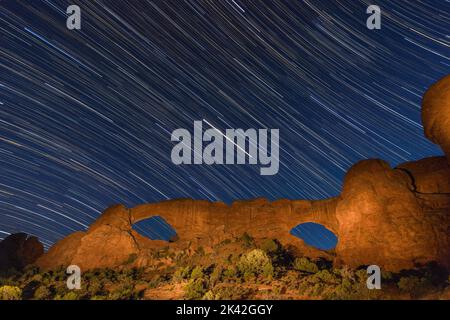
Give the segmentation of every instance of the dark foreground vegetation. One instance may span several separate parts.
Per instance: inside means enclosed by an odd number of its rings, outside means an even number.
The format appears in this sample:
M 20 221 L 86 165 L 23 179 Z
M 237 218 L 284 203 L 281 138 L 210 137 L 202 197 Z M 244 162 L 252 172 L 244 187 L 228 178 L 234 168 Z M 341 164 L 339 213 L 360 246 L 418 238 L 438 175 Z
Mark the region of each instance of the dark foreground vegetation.
M 241 238 L 225 241 L 208 252 L 200 248 L 194 252 L 182 251 L 175 251 L 165 248 L 155 252 L 156 266 L 136 269 L 130 268 L 125 264 L 122 268 L 90 270 L 82 274 L 82 286 L 80 290 L 69 290 L 66 285 L 67 277 L 64 267 L 57 270 L 43 272 L 31 265 L 21 272 L 11 270 L 0 276 L 0 300 L 34 299 L 61 300 L 89 299 L 93 300 L 142 299 L 339 299 L 450 299 L 450 279 L 447 271 L 434 264 L 419 267 L 397 273 L 382 272 L 382 290 L 369 290 L 366 285 L 367 275 L 365 266 L 355 269 L 344 267 L 333 267 L 332 262 L 322 258 L 315 260 L 294 255 L 275 240 L 268 239 L 257 242 L 245 233 Z

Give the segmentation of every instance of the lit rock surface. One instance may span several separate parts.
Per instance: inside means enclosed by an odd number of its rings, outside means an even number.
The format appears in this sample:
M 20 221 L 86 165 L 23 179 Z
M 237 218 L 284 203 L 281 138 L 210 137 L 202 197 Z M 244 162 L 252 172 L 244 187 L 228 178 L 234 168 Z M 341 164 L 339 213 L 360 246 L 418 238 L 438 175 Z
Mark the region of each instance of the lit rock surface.
M 437 82 L 428 89 L 423 98 L 422 105 L 422 120 L 426 137 L 440 146 L 445 153 L 450 164 L 450 75 L 448 75 Z
M 448 157 L 435 157 L 404 163 L 393 169 L 383 160 L 364 160 L 354 165 L 346 175 L 340 197 L 318 201 L 294 200 L 279 200 L 272 202 L 262 199 L 233 202 L 230 206 L 223 203 L 198 200 L 181 199 L 141 205 L 130 209 L 117 205 L 107 209 L 86 233 L 75 233 L 57 243 L 36 263 L 43 268 L 55 268 L 61 265 L 76 264 L 85 269 L 100 267 L 113 267 L 121 265 L 144 266 L 150 264 L 152 249 L 164 246 L 179 248 L 196 248 L 201 246 L 207 249 L 224 240 L 239 237 L 245 232 L 256 238 L 277 238 L 281 243 L 292 246 L 297 253 L 309 256 L 333 256 L 336 264 L 354 266 L 377 264 L 384 270 L 397 271 L 434 261 L 450 269 L 450 75 L 429 88 L 423 99 L 423 120 L 426 137 L 441 146 Z M 290 229 L 303 222 L 314 222 L 322 224 L 338 236 L 338 243 L 333 255 L 309 248 L 299 239 L 289 234 Z M 177 237 L 173 242 L 153 241 L 139 235 L 132 227 L 134 223 L 157 215 L 162 217 L 177 231 Z

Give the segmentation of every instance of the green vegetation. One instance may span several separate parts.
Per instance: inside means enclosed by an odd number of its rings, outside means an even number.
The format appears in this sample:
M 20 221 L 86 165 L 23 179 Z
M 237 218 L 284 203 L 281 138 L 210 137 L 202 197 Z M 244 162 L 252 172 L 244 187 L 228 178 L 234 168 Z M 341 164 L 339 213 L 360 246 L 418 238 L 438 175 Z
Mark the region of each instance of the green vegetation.
M 0 287 L 0 300 L 21 300 L 22 295 L 22 291 L 19 287 L 5 285 L 5 286 Z
M 272 239 L 265 239 L 261 245 L 261 249 L 267 253 L 269 254 L 272 253 L 272 254 L 277 252 L 278 250 L 279 252 L 280 247 L 279 243 Z
M 302 257 L 300 258 L 296 258 L 294 261 L 293 266 L 295 270 L 310 273 L 314 273 L 312 274 L 319 272 L 319 268 L 318 267 L 315 263 L 311 261 L 307 258 L 306 257 Z
M 263 250 L 259 249 L 255 249 L 243 255 L 242 255 L 237 266 L 238 269 L 243 276 L 246 280 L 262 275 L 266 277 L 272 277 L 274 270 L 271 259 L 269 257 Z
M 254 246 L 254 240 L 246 231 L 239 240 L 242 242 L 242 246 L 247 249 L 255 247 Z
M 186 299 L 201 299 L 206 292 L 207 288 L 206 280 L 199 278 L 197 279 L 191 279 L 187 285 L 185 289 L 185 295 Z
M 82 285 L 80 290 L 68 290 L 66 284 L 67 276 L 64 268 L 51 271 L 41 271 L 34 267 L 28 267 L 21 273 L 11 270 L 0 277 L 0 300 L 30 299 L 61 300 L 77 300 L 82 299 L 103 300 L 156 299 L 203 299 L 208 300 L 235 299 L 421 299 L 447 297 L 450 290 L 450 277 L 448 271 L 432 264 L 397 273 L 389 272 L 382 272 L 382 290 L 369 290 L 366 285 L 367 275 L 366 268 L 334 267 L 331 261 L 297 256 L 275 239 L 253 239 L 248 233 L 238 238 L 228 241 L 224 241 L 206 251 L 201 247 L 176 251 L 172 248 L 163 248 L 153 253 L 154 260 L 147 268 L 132 268 L 137 256 L 131 256 L 121 267 L 113 269 L 96 269 L 82 273 Z
M 203 278 L 204 274 L 203 272 L 203 268 L 199 266 L 198 266 L 194 268 L 191 273 L 191 279 L 196 280 L 194 279 L 199 279 Z

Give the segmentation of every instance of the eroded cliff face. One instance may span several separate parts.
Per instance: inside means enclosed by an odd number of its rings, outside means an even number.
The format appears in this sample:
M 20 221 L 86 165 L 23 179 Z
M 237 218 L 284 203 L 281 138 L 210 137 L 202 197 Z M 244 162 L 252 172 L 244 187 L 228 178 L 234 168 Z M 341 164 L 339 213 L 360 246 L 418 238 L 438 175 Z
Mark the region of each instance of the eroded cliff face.
M 333 257 L 336 264 L 355 266 L 377 264 L 384 270 L 395 271 L 434 261 L 450 269 L 450 75 L 428 89 L 423 101 L 423 119 L 426 136 L 442 147 L 448 157 L 434 157 L 405 163 L 393 168 L 383 160 L 364 160 L 354 165 L 346 175 L 341 193 L 338 197 L 319 201 L 293 200 L 280 200 L 272 202 L 262 199 L 235 202 L 229 206 L 223 203 L 198 200 L 182 199 L 140 205 L 130 209 L 118 204 L 106 210 L 87 232 L 75 233 L 55 244 L 37 263 L 42 268 L 55 268 L 61 265 L 77 264 L 83 269 L 120 266 L 126 264 L 130 266 L 145 266 L 151 263 L 153 249 L 163 246 L 182 248 L 210 247 L 224 240 L 239 237 L 245 232 L 256 238 L 275 238 L 284 244 L 292 246 L 298 254 Z M 338 236 L 338 245 L 332 254 L 309 248 L 299 239 L 288 233 L 298 223 L 313 222 L 322 224 Z M 174 242 L 154 241 L 143 237 L 131 228 L 134 223 L 157 215 L 162 217 L 178 232 Z

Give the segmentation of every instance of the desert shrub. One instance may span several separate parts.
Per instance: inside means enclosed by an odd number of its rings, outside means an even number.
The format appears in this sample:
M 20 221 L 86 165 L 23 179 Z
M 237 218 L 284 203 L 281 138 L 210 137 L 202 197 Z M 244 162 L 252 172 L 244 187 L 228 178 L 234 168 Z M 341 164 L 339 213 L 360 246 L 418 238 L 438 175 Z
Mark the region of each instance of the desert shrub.
M 220 266 L 216 266 L 210 276 L 210 283 L 212 286 L 219 282 L 220 282 L 222 276 L 223 268 Z
M 343 278 L 348 279 L 352 281 L 355 281 L 355 275 L 354 270 L 347 266 L 343 266 L 342 268 L 338 269 L 334 269 L 333 272 L 338 275 L 339 275 Z
M 381 276 L 383 280 L 390 281 L 394 279 L 394 274 L 392 272 L 388 271 L 383 271 L 382 269 L 381 274 Z
M 263 251 L 267 253 L 271 259 L 274 266 L 280 270 L 278 271 L 284 270 L 286 266 L 289 266 L 292 262 L 293 258 L 292 253 L 281 244 L 278 240 L 274 239 L 267 239 L 262 242 L 260 247 Z
M 293 265 L 294 269 L 298 271 L 311 273 L 315 273 L 319 272 L 319 269 L 317 265 L 313 262 L 308 259 L 308 258 L 305 257 L 295 258 Z
M 147 284 L 148 288 L 155 288 L 159 286 L 163 280 L 160 276 L 161 275 L 155 275 L 149 280 Z M 182 280 L 185 278 L 176 278 L 174 277 L 173 279 L 177 282 Z M 177 277 L 179 276 L 175 276 Z
M 126 284 L 120 286 L 110 293 L 107 297 L 108 300 L 133 300 L 137 298 L 136 294 L 133 289 L 133 287 L 128 284 Z
M 299 289 L 299 293 L 306 296 L 311 297 L 317 297 L 321 295 L 326 287 L 328 286 L 324 283 L 322 282 L 317 278 L 309 277 L 300 282 Z
M 320 279 L 321 281 L 329 284 L 336 284 L 340 282 L 340 280 L 336 275 L 332 273 L 327 270 L 322 270 L 316 273 L 315 273 L 313 277 Z
M 22 292 L 22 291 L 19 287 L 6 285 L 1 287 L 0 288 L 0 300 L 21 300 Z
M 77 292 L 71 291 L 62 296 L 61 295 L 57 295 L 55 298 L 55 300 L 78 300 L 79 298 L 78 294 L 76 293 Z
M 279 296 L 284 294 L 288 291 L 287 290 L 286 286 L 281 285 L 277 285 L 273 287 L 273 293 L 275 296 L 275 298 L 279 298 Z
M 235 277 L 237 273 L 236 268 L 232 266 L 228 266 L 223 272 L 223 277 L 226 278 L 231 278 Z
M 356 270 L 354 274 L 355 274 L 355 281 L 361 283 L 366 283 L 368 277 L 367 270 L 365 269 L 358 269 L 360 270 Z
M 206 292 L 202 299 L 203 300 L 217 300 L 216 297 L 216 295 L 210 290 Z
M 240 239 L 241 240 L 243 244 L 242 244 L 244 248 L 248 249 L 254 247 L 254 241 L 253 237 L 252 237 L 246 232 L 244 232 Z
M 44 285 L 42 285 L 38 287 L 34 293 L 34 299 L 41 300 L 49 299 L 51 294 L 50 290 Z
M 214 292 L 210 295 L 214 295 L 214 299 L 217 300 L 241 300 L 248 299 L 253 291 L 251 289 L 233 285 L 234 286 L 226 285 L 217 285 L 212 291 Z
M 87 290 L 90 296 L 94 296 L 102 292 L 103 287 L 103 283 L 99 280 L 95 279 L 91 279 L 91 280 L 89 283 L 88 288 Z
M 199 266 L 197 266 L 192 270 L 190 278 L 196 280 L 194 279 L 199 279 L 204 277 L 203 268 Z
M 418 277 L 412 276 L 414 277 L 401 277 L 397 284 L 398 288 L 402 291 L 406 292 L 410 292 L 420 284 L 420 280 Z
M 410 276 L 408 277 L 401 277 L 398 283 L 397 284 L 399 288 L 401 291 L 415 295 L 419 293 L 429 285 L 429 283 L 426 278 L 421 278 L 417 276 Z
M 365 283 L 360 282 L 351 280 L 344 277 L 341 282 L 331 290 L 324 295 L 324 299 L 343 300 L 357 300 L 378 299 L 380 294 L 380 290 L 369 290 Z
M 173 275 L 173 279 L 178 282 L 188 278 L 191 274 L 191 267 L 189 266 L 185 266 L 187 267 L 182 267 L 176 270 L 176 271 Z
M 274 271 L 273 266 L 271 260 L 267 254 L 263 250 L 259 249 L 255 249 L 243 255 L 242 255 L 237 266 L 242 275 L 249 277 L 252 275 L 256 276 L 261 275 L 268 277 L 272 277 Z
M 354 289 L 352 283 L 349 279 L 345 278 L 343 278 L 341 284 L 337 286 L 328 298 L 330 299 L 339 300 L 347 300 L 352 294 Z
M 186 299 L 195 300 L 202 298 L 205 293 L 206 293 L 207 289 L 207 284 L 205 280 L 203 279 L 191 279 L 185 288 L 185 297 Z
M 260 247 L 261 249 L 267 253 L 276 253 L 280 248 L 279 244 L 275 241 L 272 239 L 267 239 L 263 241 Z

